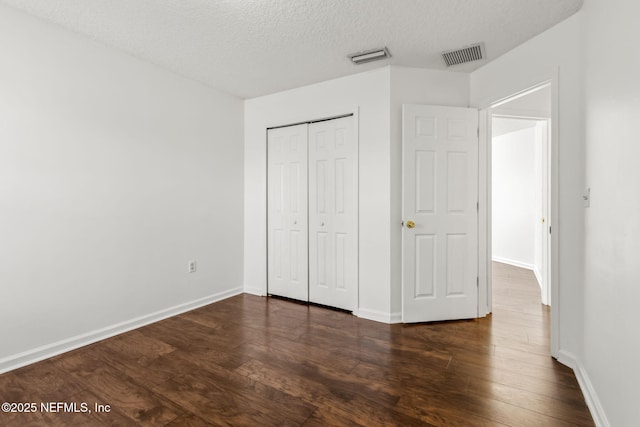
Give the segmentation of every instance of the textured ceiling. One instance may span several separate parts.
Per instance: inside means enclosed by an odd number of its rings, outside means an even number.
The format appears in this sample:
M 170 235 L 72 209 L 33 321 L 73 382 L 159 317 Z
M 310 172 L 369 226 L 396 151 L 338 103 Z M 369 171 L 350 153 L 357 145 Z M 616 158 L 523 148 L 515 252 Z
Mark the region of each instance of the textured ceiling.
M 573 14 L 581 7 L 583 0 L 0 0 L 4 3 L 88 36 L 180 74 L 245 98 L 267 94 L 391 64 L 437 69 L 445 69 L 438 52 L 484 41 L 488 60 L 495 58 Z M 392 55 L 391 59 L 358 66 L 351 65 L 347 54 L 387 45 Z M 463 72 L 470 72 L 485 62 L 479 62 L 451 68 Z

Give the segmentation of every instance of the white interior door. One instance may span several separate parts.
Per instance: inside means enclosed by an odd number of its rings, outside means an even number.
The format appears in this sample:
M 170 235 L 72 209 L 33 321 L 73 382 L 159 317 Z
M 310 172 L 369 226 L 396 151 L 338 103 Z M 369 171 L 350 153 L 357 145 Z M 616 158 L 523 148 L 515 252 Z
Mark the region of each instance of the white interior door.
M 403 105 L 403 243 L 402 314 L 404 322 L 417 322 L 472 318 L 477 317 L 478 309 L 478 204 L 478 112 L 474 109 L 416 105 Z
M 352 311 L 356 306 L 358 273 L 357 252 L 358 231 L 357 222 L 357 141 L 352 116 L 309 124 L 309 301 Z
M 307 193 L 308 189 L 307 170 L 307 124 L 269 130 L 267 139 L 268 173 L 268 293 L 304 301 L 308 301 L 308 212 Z

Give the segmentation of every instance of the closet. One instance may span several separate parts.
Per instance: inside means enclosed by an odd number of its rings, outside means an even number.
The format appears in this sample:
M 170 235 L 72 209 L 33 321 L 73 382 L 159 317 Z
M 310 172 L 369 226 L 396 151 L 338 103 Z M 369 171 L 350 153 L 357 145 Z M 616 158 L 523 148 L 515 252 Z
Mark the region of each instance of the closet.
M 269 129 L 267 133 L 268 182 L 267 187 L 268 294 L 275 295 L 353 311 L 357 305 L 358 261 L 358 244 L 357 143 L 353 116 L 337 118 Z

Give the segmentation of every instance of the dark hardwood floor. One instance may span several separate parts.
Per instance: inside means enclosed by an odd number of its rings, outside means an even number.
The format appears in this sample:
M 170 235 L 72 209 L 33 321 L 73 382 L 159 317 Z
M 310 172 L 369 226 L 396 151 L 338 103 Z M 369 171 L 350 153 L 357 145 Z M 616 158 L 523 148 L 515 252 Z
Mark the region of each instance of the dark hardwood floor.
M 36 402 L 40 410 L 34 413 L 0 413 L 1 426 L 48 425 L 171 425 L 223 425 L 246 426 L 281 425 L 325 426 L 329 425 L 548 426 L 594 425 L 572 371 L 549 357 L 549 310 L 540 304 L 539 288 L 531 272 L 501 264 L 494 264 L 494 315 L 476 320 L 410 325 L 387 325 L 360 319 L 345 313 L 281 300 L 240 295 L 0 376 L 0 402 Z M 86 403 L 92 413 L 42 412 L 39 405 L 43 402 L 53 402 Z M 110 412 L 95 412 L 94 403 L 110 405 Z

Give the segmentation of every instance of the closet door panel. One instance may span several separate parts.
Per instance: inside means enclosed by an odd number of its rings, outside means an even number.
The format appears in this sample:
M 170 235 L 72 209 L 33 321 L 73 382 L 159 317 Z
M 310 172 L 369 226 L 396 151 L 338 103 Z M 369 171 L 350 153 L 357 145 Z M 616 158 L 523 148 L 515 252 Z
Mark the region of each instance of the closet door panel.
M 267 143 L 268 171 L 268 205 L 267 209 L 268 245 L 268 293 L 304 301 L 308 301 L 308 220 L 307 197 L 308 193 L 307 164 L 307 124 L 268 130 Z
M 309 200 L 309 297 L 311 302 L 349 310 L 356 309 L 358 271 L 357 258 L 357 216 L 357 143 L 353 126 L 353 117 L 348 117 L 309 124 L 309 187 L 311 192 Z

